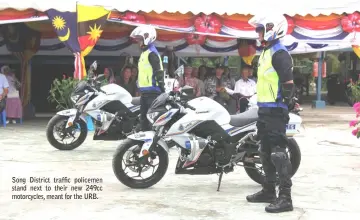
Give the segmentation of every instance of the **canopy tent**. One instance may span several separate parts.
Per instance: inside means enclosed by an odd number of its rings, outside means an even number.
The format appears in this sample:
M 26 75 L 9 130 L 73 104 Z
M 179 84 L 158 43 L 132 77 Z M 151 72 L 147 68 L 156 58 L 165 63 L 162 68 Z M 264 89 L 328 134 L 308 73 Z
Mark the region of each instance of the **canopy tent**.
M 27 82 L 29 69 L 27 64 L 32 56 L 36 53 L 45 53 L 49 51 L 64 52 L 67 48 L 75 57 L 75 77 L 81 78 L 86 75 L 84 59 L 90 52 L 108 54 L 120 54 L 126 52 L 135 55 L 140 53 L 128 36 L 135 25 L 146 24 L 153 25 L 158 31 L 158 39 L 156 43 L 161 51 L 166 46 L 173 46 L 178 55 L 189 56 L 205 56 L 238 55 L 251 59 L 255 54 L 260 52 L 261 48 L 257 48 L 254 40 L 256 36 L 253 27 L 249 26 L 247 22 L 252 14 L 274 12 L 283 14 L 288 18 L 289 30 L 283 41 L 291 53 L 301 53 L 343 49 L 353 46 L 355 52 L 359 55 L 360 35 L 360 8 L 360 1 L 342 0 L 344 1 L 333 0 L 324 2 L 305 0 L 300 2 L 251 0 L 251 4 L 241 4 L 232 0 L 225 0 L 219 1 L 209 0 L 202 3 L 186 0 L 181 1 L 181 4 L 176 4 L 172 1 L 159 0 L 147 1 L 137 0 L 116 2 L 108 0 L 101 0 L 102 6 L 96 6 L 100 2 L 92 0 L 81 1 L 69 0 L 61 2 L 45 0 L 19 0 L 15 1 L 0 1 L 0 24 L 9 24 L 29 21 L 26 28 L 19 25 L 15 27 L 9 25 L 2 28 L 3 40 L 2 44 L 22 61 L 22 74 L 23 82 Z M 39 20 L 45 20 L 47 15 L 50 22 L 33 22 Z M 128 24 L 118 29 L 115 23 Z M 62 42 L 55 41 L 56 37 Z
M 179 56 L 207 56 L 240 55 L 245 56 L 252 51 L 259 53 L 262 49 L 254 47 L 255 41 L 239 41 L 236 37 L 252 39 L 256 38 L 256 34 L 251 26 L 247 25 L 247 21 L 251 16 L 240 15 L 226 16 L 206 16 L 201 15 L 197 16 L 190 13 L 184 15 L 177 13 L 173 14 L 169 13 L 136 13 L 127 11 L 123 13 L 117 12 L 111 12 L 106 25 L 103 29 L 99 42 L 95 45 L 95 49 L 92 55 L 98 55 L 106 53 L 115 56 L 125 52 L 135 56 L 139 53 L 138 49 L 132 45 L 132 43 L 128 37 L 135 25 L 146 23 L 154 25 L 158 30 L 158 39 L 156 43 L 160 50 L 163 50 L 165 46 L 173 46 Z M 360 27 L 360 13 L 355 12 L 349 15 L 312 16 L 297 16 L 291 17 L 287 16 L 289 23 L 289 29 L 288 34 L 283 40 L 290 52 L 294 54 L 333 50 L 340 50 L 349 48 L 357 40 L 356 36 Z M 59 41 L 51 20 L 39 22 L 28 22 L 27 26 L 37 31 L 41 32 L 41 44 L 39 50 L 40 54 L 50 54 L 45 51 L 56 51 L 56 54 L 66 55 L 65 44 Z M 8 9 L 2 12 L 7 12 L 7 16 L 0 16 L 0 23 L 10 23 L 15 16 L 22 17 L 28 16 L 29 21 L 33 21 L 33 19 L 44 19 L 44 15 L 34 10 L 18 11 Z M 6 50 L 4 46 L 0 50 L 0 54 L 6 54 Z M 203 26 L 207 21 L 209 25 Z M 6 20 L 9 16 L 10 20 Z
M 173 1 L 165 0 L 154 0 L 150 1 L 138 0 L 124 1 L 102 0 L 70 0 L 60 1 L 38 0 L 15 0 L 11 1 L 5 0 L 0 0 L 0 10 L 10 8 L 21 10 L 32 8 L 44 12 L 50 9 L 56 9 L 60 11 L 76 12 L 76 3 L 92 5 L 98 5 L 99 3 L 104 6 L 109 10 L 124 11 L 132 11 L 136 12 L 141 11 L 146 13 L 155 12 L 160 14 L 164 12 L 185 14 L 189 13 L 196 14 L 202 13 L 209 14 L 215 13 L 221 15 L 228 14 L 226 15 L 242 14 L 246 15 L 251 14 L 274 12 L 285 14 L 291 16 L 298 15 L 302 16 L 309 15 L 315 16 L 347 13 L 350 14 L 359 9 L 360 1 L 356 0 L 338 0 L 318 1 L 310 0 L 294 1 L 274 0 L 270 1 L 264 0 L 251 0 L 251 2 L 246 2 L 230 0 L 224 0 L 220 1 L 214 0 L 201 1 L 187 0 L 183 0 L 177 4 Z

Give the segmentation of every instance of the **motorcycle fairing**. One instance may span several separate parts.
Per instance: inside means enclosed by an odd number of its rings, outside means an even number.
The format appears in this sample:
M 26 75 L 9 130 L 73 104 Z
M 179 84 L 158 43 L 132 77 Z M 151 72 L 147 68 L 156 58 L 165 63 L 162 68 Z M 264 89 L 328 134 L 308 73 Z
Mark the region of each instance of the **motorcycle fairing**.
M 72 124 L 76 116 L 78 110 L 76 109 L 65 109 L 67 110 L 63 110 L 56 113 L 58 115 L 66 116 L 69 117 L 67 122 L 66 124 L 66 128 L 68 128 L 70 123 L 71 124 Z M 84 114 L 81 114 L 80 116 L 81 120 L 83 120 L 86 124 L 86 119 Z
M 130 139 L 139 141 L 143 142 L 143 144 L 140 153 L 140 157 L 144 156 L 142 154 L 142 153 L 145 149 L 146 150 L 148 151 L 153 142 L 154 137 L 155 135 L 155 131 L 147 131 L 143 132 L 139 132 L 128 136 L 127 138 Z M 169 151 L 169 147 L 168 146 L 164 140 L 160 138 L 158 142 L 159 145 L 167 152 Z

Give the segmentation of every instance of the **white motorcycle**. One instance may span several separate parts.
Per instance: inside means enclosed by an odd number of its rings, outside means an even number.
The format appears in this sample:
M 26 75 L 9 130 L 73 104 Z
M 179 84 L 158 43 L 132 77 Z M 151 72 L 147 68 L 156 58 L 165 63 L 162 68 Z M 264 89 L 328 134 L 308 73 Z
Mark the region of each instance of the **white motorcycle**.
M 140 98 L 133 98 L 129 92 L 123 88 L 115 84 L 110 84 L 101 86 L 101 79 L 103 75 L 96 77 L 92 77 L 92 71 L 96 70 L 97 65 L 96 60 L 90 67 L 89 81 L 80 81 L 76 86 L 71 96 L 71 100 L 73 101 L 75 108 L 57 112 L 48 123 L 46 130 L 47 139 L 52 146 L 60 150 L 72 150 L 78 147 L 85 141 L 88 132 L 86 116 L 90 116 L 95 122 L 95 127 L 94 140 L 120 140 L 126 138 L 127 135 L 134 133 L 136 125 L 139 123 L 140 103 Z M 59 137 L 57 139 L 55 135 Z
M 180 153 L 174 174 L 186 174 L 195 175 L 220 174 L 218 188 L 219 189 L 223 173 L 231 172 L 237 164 L 244 167 L 246 172 L 251 179 L 260 184 L 264 183 L 264 176 L 258 150 L 261 143 L 257 138 L 257 131 L 256 122 L 258 118 L 257 108 L 249 108 L 246 112 L 236 115 L 229 115 L 228 111 L 216 101 L 206 97 L 195 98 L 187 102 L 182 99 L 181 95 L 188 94 L 193 94 L 193 89 L 184 87 L 180 92 L 174 94 L 174 92 L 164 93 L 155 100 L 149 110 L 147 117 L 153 125 L 154 131 L 139 132 L 129 136 L 117 149 L 113 159 L 113 171 L 120 182 L 131 188 L 147 188 L 152 186 L 162 179 L 167 170 L 169 161 L 168 155 L 169 147 L 176 146 Z M 299 167 L 301 159 L 300 149 L 293 136 L 299 133 L 302 120 L 300 116 L 290 113 L 290 118 L 286 132 L 288 139 L 287 151 L 292 165 L 292 175 L 294 175 Z M 147 171 L 151 171 L 149 177 L 142 177 Z M 136 172 L 134 176 L 129 176 L 129 171 Z

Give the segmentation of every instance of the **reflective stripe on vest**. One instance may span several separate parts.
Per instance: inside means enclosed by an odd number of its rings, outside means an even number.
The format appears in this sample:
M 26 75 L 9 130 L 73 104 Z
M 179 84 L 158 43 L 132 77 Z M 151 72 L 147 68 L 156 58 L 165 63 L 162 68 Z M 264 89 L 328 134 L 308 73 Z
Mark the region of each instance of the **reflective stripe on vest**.
M 278 75 L 276 71 L 272 65 L 272 57 L 275 52 L 281 49 L 287 51 L 286 47 L 279 43 L 276 43 L 270 48 L 262 52 L 259 59 L 259 63 L 257 75 L 258 77 L 257 85 L 257 89 L 258 107 L 277 107 L 288 108 L 282 101 L 275 101 L 278 100 L 282 100 L 281 95 L 279 79 Z
M 148 49 L 141 54 L 139 59 L 138 66 L 139 71 L 138 78 L 138 86 L 140 91 L 161 91 L 155 79 L 155 75 L 153 71 L 153 69 L 149 61 L 148 57 L 151 52 L 155 52 L 159 57 L 161 70 L 163 70 L 163 68 L 160 55 L 156 49 L 153 45 L 150 45 Z

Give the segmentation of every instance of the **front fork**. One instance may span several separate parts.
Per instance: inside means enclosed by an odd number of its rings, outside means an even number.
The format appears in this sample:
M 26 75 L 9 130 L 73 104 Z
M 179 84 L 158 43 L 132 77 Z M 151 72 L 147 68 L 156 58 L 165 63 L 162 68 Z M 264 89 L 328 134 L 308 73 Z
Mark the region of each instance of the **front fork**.
M 152 142 L 148 150 L 142 150 L 144 151 L 139 153 L 143 155 L 143 156 L 139 158 L 140 160 L 139 162 L 144 165 L 148 163 L 148 158 L 154 159 L 156 158 L 156 154 L 153 151 L 153 150 L 157 145 L 159 140 L 160 140 L 162 132 L 164 127 L 159 127 L 161 128 L 156 128 L 154 137 Z
M 80 118 L 82 110 L 83 107 L 79 107 L 81 108 L 77 110 L 76 114 L 70 117 L 69 118 L 67 122 L 65 128 L 65 130 L 68 134 L 72 130 L 74 126 L 77 126 L 76 123 L 79 119 L 82 120 Z

